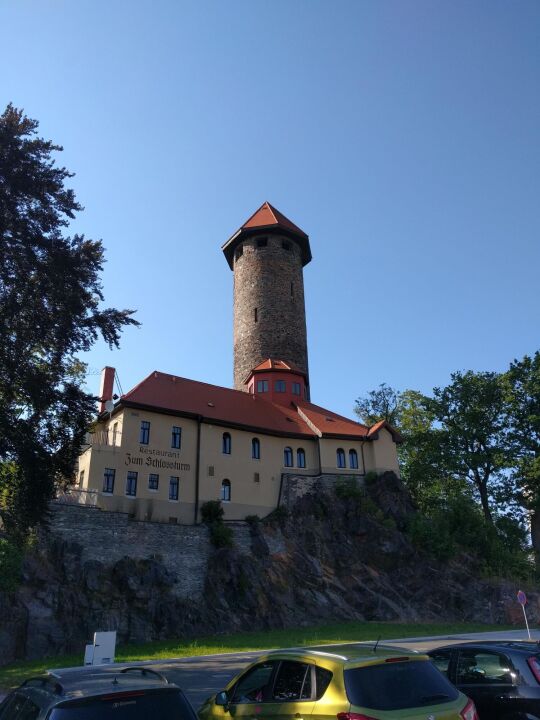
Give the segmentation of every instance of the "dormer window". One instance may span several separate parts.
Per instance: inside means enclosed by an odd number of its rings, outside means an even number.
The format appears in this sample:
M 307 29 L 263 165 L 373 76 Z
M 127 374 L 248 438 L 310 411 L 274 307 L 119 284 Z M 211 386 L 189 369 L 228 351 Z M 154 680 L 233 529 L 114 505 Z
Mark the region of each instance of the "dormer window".
M 257 383 L 257 392 L 259 393 L 263 393 L 268 392 L 268 380 L 258 380 Z

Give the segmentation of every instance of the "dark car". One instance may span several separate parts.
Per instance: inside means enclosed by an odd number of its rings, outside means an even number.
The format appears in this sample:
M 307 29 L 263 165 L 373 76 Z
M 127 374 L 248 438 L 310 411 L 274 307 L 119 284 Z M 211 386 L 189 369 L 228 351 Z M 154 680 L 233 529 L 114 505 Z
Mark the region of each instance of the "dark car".
M 112 668 L 95 671 L 68 672 L 60 676 L 50 674 L 28 680 L 7 696 L 0 706 L 0 720 L 196 720 L 196 715 L 181 690 L 176 685 L 168 683 L 165 677 L 147 668 L 139 667 L 129 667 L 117 670 Z
M 540 644 L 522 641 L 506 642 L 489 642 L 470 642 L 437 648 L 429 652 L 434 663 L 459 690 L 474 700 L 480 720 L 540 720 Z

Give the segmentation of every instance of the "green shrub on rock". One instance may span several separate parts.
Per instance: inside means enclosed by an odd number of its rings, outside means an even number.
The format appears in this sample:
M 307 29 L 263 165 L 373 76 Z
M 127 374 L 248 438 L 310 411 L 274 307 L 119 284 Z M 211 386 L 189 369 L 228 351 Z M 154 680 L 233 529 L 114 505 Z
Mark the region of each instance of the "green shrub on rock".
M 22 551 L 15 545 L 7 539 L 0 538 L 0 592 L 12 592 L 16 590 L 20 582 L 21 570 L 23 555 Z

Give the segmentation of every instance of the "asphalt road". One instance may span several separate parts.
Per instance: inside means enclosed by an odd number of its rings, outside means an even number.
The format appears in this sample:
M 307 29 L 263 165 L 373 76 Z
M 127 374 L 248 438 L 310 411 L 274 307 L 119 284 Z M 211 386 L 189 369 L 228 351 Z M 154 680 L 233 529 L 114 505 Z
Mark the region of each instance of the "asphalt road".
M 230 679 L 264 651 L 250 652 L 205 656 L 133 663 L 130 665 L 143 665 L 161 672 L 171 681 L 181 687 L 196 710 L 208 696 L 222 690 Z M 465 634 L 461 635 L 385 640 L 384 643 L 424 652 L 439 646 L 477 639 L 494 640 L 512 639 L 527 640 L 526 630 L 514 630 L 498 632 Z M 532 630 L 531 635 L 534 640 L 540 641 L 540 630 Z M 125 665 L 107 666 L 107 671 L 114 673 L 116 668 L 126 666 Z M 88 672 L 88 668 L 82 668 L 71 672 Z M 324 647 L 331 652 L 332 645 Z M 63 674 L 66 670 L 56 672 Z

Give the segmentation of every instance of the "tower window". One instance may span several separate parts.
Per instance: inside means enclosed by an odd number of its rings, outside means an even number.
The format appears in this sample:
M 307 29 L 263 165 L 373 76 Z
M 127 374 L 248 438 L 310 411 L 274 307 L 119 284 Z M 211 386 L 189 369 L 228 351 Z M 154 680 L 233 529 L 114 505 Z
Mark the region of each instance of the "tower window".
M 349 453 L 349 467 L 352 469 L 358 469 L 358 456 L 356 450 L 350 448 Z
M 230 502 L 231 498 L 231 484 L 228 479 L 224 479 L 222 483 L 221 490 L 221 500 L 224 502 Z
M 231 436 L 230 434 L 226 432 L 227 433 L 223 433 L 222 440 L 222 453 L 225 454 L 231 454 Z
M 257 392 L 260 393 L 268 392 L 268 380 L 258 380 L 257 383 Z
M 256 308 L 254 308 L 254 322 L 257 323 L 258 321 L 258 309 Z
M 268 238 L 266 237 L 262 237 L 257 239 L 257 247 L 266 247 L 268 244 Z
M 301 392 L 301 387 L 300 383 L 296 382 L 293 382 L 292 385 L 292 394 L 295 395 L 300 396 Z
M 287 240 L 282 240 L 282 248 L 288 251 L 290 251 L 292 248 L 291 243 Z
M 337 466 L 339 468 L 345 468 L 346 466 L 345 452 L 342 448 L 338 448 L 336 452 Z
M 276 393 L 282 393 L 286 392 L 286 382 L 282 380 L 278 380 L 280 381 L 275 381 L 274 385 L 274 389 Z
M 292 467 L 293 465 L 293 453 L 291 448 L 287 446 L 284 450 L 284 466 L 287 467 Z
M 300 448 L 297 451 L 297 466 L 300 468 L 306 468 L 305 453 L 304 449 Z
M 243 254 L 243 247 L 244 246 L 240 245 L 236 248 L 235 255 L 235 259 L 238 260 Z
M 260 458 L 260 442 L 258 438 L 253 438 L 252 441 L 252 459 L 256 459 L 259 460 Z
M 294 287 L 292 281 L 290 284 L 290 291 L 291 297 L 294 297 Z

